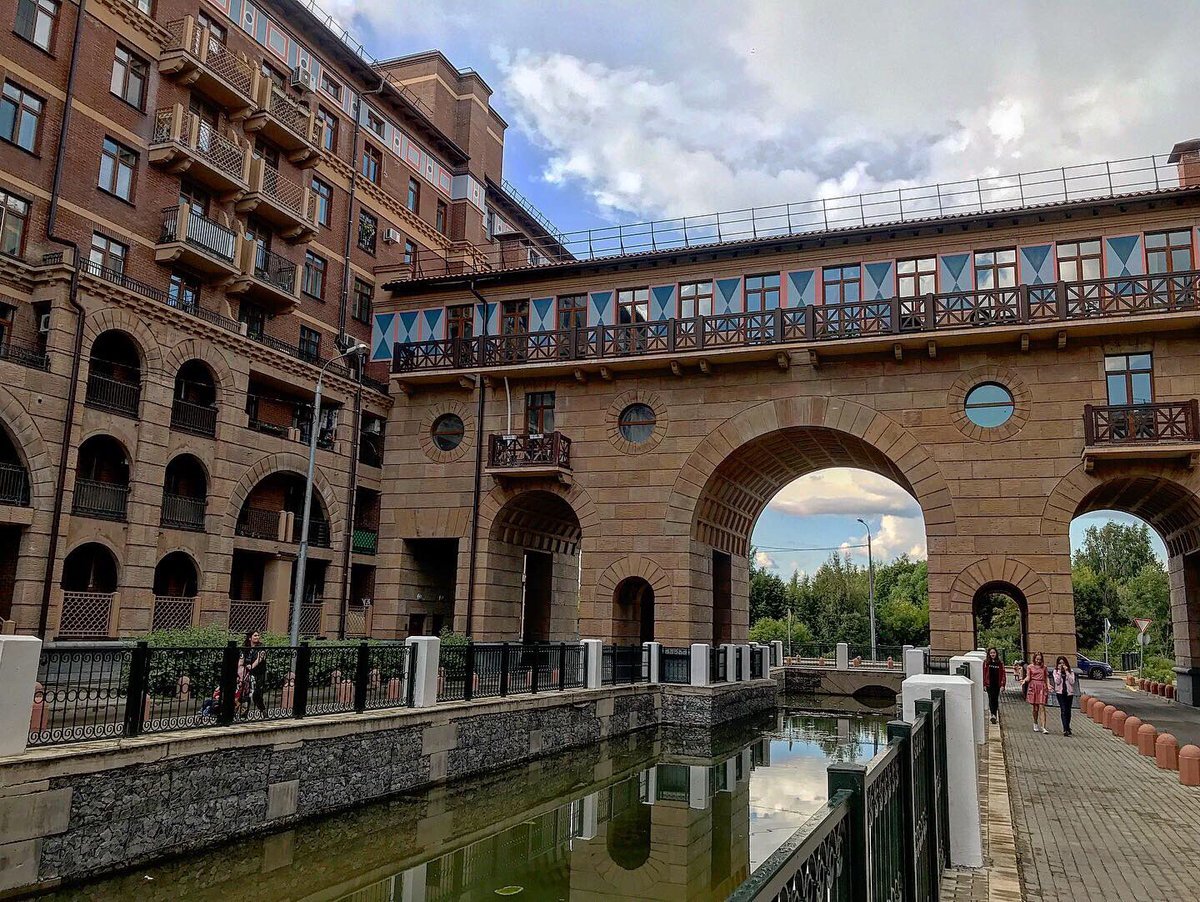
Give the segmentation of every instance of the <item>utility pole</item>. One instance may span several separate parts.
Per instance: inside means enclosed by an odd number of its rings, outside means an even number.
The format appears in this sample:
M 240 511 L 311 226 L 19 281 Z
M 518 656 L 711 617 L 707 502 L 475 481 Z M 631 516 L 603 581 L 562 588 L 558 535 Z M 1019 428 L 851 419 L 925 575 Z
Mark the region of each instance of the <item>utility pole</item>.
M 870 632 L 872 661 L 877 660 L 876 629 L 873 566 L 872 539 L 870 527 L 861 517 L 856 520 L 866 528 L 868 541 L 868 575 Z

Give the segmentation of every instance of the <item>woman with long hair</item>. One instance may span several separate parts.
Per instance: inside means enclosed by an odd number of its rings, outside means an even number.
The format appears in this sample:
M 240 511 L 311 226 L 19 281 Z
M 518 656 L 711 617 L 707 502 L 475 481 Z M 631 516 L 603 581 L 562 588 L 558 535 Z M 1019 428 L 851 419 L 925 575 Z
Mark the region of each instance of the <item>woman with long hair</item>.
M 997 648 L 993 646 L 988 649 L 983 668 L 983 684 L 988 697 L 991 722 L 995 725 L 998 721 L 999 701 L 1000 693 L 1006 684 L 1007 670 Z
M 1048 672 L 1044 662 L 1044 655 L 1039 652 L 1033 655 L 1032 662 L 1026 667 L 1023 682 L 1026 688 L 1026 698 L 1032 707 L 1033 725 L 1034 732 L 1046 733 L 1046 706 L 1050 689 Z
M 1055 668 L 1051 677 L 1053 691 L 1059 703 L 1063 734 L 1066 738 L 1071 736 L 1071 716 L 1076 684 L 1075 675 L 1066 657 L 1059 655 L 1056 660 Z
M 239 693 L 239 706 L 243 712 L 242 716 L 248 716 L 251 702 L 263 717 L 267 716 L 263 695 L 265 688 L 266 664 L 266 654 L 260 633 L 253 630 L 247 633 L 241 656 L 240 669 L 241 683 Z

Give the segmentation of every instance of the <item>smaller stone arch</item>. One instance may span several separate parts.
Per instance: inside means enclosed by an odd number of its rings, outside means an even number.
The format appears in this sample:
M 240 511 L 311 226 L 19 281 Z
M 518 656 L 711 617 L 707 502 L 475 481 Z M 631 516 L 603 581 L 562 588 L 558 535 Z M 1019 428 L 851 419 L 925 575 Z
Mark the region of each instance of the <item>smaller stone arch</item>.
M 672 598 L 672 582 L 669 574 L 652 559 L 642 555 L 634 554 L 625 556 L 611 564 L 598 578 L 596 584 L 597 601 L 602 604 L 606 601 L 611 601 L 613 593 L 621 582 L 631 577 L 639 577 L 646 580 L 653 589 L 656 603 L 661 603 Z
M 204 363 L 212 372 L 216 383 L 218 396 L 217 403 L 222 409 L 229 405 L 236 405 L 236 399 L 244 389 L 229 360 L 222 349 L 212 342 L 204 342 L 197 339 L 186 339 L 175 346 L 165 357 L 163 363 L 164 372 L 173 377 L 188 362 L 194 360 Z
M 577 541 L 595 533 L 600 521 L 599 512 L 589 494 L 578 483 L 565 487 L 556 482 L 548 481 L 531 482 L 516 486 L 499 484 L 481 499 L 478 521 L 479 536 L 485 536 L 491 533 L 497 517 L 505 506 L 521 495 L 533 492 L 545 492 L 559 497 L 572 508 L 578 521 L 580 534 Z
M 1004 556 L 989 556 L 980 558 L 965 567 L 951 585 L 950 596 L 951 605 L 957 610 L 970 609 L 978 591 L 987 585 L 1006 584 L 1018 590 L 1025 597 L 1030 613 L 1049 614 L 1051 607 L 1051 590 L 1043 578 L 1027 564 L 1018 559 Z
M 307 460 L 297 453 L 283 452 L 265 456 L 247 469 L 237 481 L 230 493 L 230 500 L 226 515 L 228 519 L 227 529 L 232 533 L 246 499 L 255 486 L 270 474 L 281 472 L 294 474 L 303 478 L 307 470 Z M 314 470 L 314 492 L 319 495 L 331 524 L 341 524 L 343 515 L 342 507 L 337 498 L 337 493 L 319 466 Z
M 123 332 L 128 334 L 141 351 L 143 365 L 146 374 L 152 375 L 161 373 L 163 362 L 162 346 L 144 318 L 137 315 L 132 311 L 118 306 L 111 306 L 88 314 L 85 318 L 83 355 L 90 358 L 94 342 L 102 334 L 109 331 Z
M 24 407 L 7 388 L 0 386 L 0 419 L 27 471 L 30 483 L 30 502 L 36 511 L 49 509 L 56 468 L 51 460 L 39 429 Z

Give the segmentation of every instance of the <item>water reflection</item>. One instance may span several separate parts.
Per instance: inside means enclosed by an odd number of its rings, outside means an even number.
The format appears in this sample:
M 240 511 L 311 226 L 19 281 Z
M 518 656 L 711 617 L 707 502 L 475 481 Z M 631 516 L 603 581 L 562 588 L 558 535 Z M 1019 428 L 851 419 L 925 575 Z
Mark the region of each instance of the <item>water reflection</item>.
M 244 895 L 249 886 L 257 902 L 290 899 L 345 900 L 349 902 L 428 902 L 516 897 L 540 900 L 632 899 L 717 900 L 725 897 L 826 800 L 825 767 L 830 760 L 865 761 L 886 743 L 885 718 L 877 715 L 836 716 L 788 711 L 760 723 L 711 733 L 644 732 L 465 783 L 433 790 L 318 821 L 263 839 L 248 840 L 193 858 L 56 894 L 62 899 L 222 899 Z

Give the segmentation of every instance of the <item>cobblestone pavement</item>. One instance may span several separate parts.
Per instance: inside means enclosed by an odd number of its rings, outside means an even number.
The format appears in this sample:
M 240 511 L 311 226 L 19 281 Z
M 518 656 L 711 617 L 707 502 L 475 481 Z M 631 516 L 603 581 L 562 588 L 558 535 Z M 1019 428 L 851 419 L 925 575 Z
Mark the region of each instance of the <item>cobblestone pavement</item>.
M 1188 744 L 1200 745 L 1200 709 L 1186 707 L 1142 691 L 1130 690 L 1119 678 L 1100 681 L 1081 681 L 1081 691 L 1102 700 L 1107 704 L 1113 704 L 1127 713 L 1155 726 L 1160 733 L 1170 733 L 1176 737 L 1181 747 Z
M 1051 734 L 1033 734 L 1029 709 L 1018 694 L 1008 693 L 1002 703 L 1003 741 L 1024 898 L 1033 902 L 1141 902 L 1145 900 L 1193 900 L 1200 897 L 1200 788 L 1181 787 L 1176 773 L 1158 770 L 1152 759 L 1142 757 L 1132 748 L 1076 711 L 1072 738 L 1063 737 L 1052 715 Z

